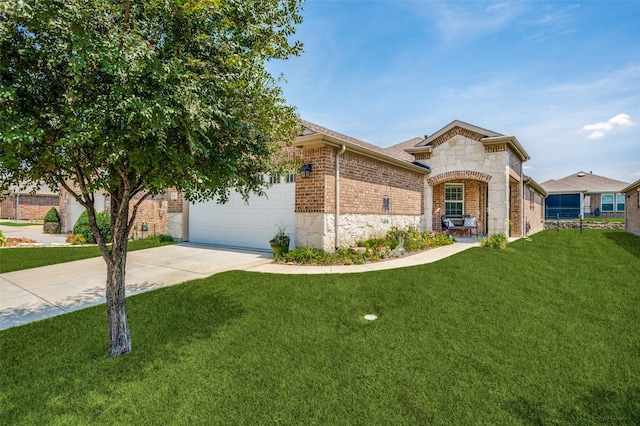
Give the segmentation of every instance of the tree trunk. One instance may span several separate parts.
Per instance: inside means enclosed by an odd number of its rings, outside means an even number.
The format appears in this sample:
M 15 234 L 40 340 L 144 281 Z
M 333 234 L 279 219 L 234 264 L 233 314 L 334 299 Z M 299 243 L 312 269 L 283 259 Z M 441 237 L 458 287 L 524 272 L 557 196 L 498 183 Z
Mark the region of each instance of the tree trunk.
M 107 263 L 106 301 L 109 329 L 109 337 L 110 343 L 109 356 L 114 357 L 130 353 L 132 349 L 130 331 L 127 320 L 125 292 L 125 281 L 126 251 L 123 253 L 119 253 Z

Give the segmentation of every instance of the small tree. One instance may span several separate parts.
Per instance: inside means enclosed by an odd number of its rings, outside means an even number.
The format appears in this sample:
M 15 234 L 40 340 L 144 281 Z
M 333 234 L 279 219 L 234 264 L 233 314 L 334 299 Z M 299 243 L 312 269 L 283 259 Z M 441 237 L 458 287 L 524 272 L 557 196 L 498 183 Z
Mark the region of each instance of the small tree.
M 190 201 L 216 198 L 223 203 L 234 189 L 246 198 L 252 192 L 263 194 L 262 173 L 285 172 L 289 165 L 281 159 L 282 143 L 291 141 L 297 134 L 298 120 L 292 107 L 287 106 L 279 86 L 266 69 L 266 60 L 285 59 L 302 51 L 299 42 L 288 42 L 301 20 L 298 0 L 252 0 L 232 1 L 210 0 L 125 1 L 106 0 L 29 0 L 0 3 L 0 172 L 0 191 L 12 184 L 33 183 L 64 187 L 85 207 L 91 229 L 107 265 L 106 294 L 111 356 L 119 356 L 132 350 L 125 300 L 125 270 L 128 236 L 141 202 L 171 186 L 183 191 Z M 110 248 L 98 229 L 94 203 L 97 190 L 109 193 L 112 241 Z

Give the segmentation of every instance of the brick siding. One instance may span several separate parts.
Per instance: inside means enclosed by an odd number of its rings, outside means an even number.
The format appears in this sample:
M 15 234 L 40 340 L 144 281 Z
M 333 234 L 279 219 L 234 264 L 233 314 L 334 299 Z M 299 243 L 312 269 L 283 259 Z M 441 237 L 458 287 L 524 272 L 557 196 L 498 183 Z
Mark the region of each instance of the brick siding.
M 423 186 L 424 179 L 422 174 L 410 171 L 351 153 L 347 152 L 341 157 L 340 168 L 340 189 L 341 213 L 348 214 L 367 214 L 386 213 L 383 209 L 383 199 L 388 196 L 390 201 L 390 214 L 421 214 L 423 210 L 423 199 L 424 195 Z
M 6 219 L 35 220 L 43 220 L 52 206 L 56 207 L 59 212 L 59 196 L 55 195 L 28 195 L 22 194 L 18 197 L 14 194 L 10 194 L 0 205 L 0 213 L 1 217 Z M 18 201 L 18 210 L 16 213 L 16 201 Z
M 347 151 L 340 158 L 340 214 L 422 214 L 424 205 L 424 180 L 422 174 L 391 165 Z M 304 162 L 313 164 L 313 170 L 309 179 L 296 179 L 295 212 L 300 213 L 335 213 L 335 157 L 338 149 L 331 147 L 305 149 L 303 153 Z M 383 208 L 383 200 L 387 195 L 390 201 L 390 210 L 386 213 Z
M 626 203 L 626 230 L 640 236 L 640 192 L 634 189 L 627 194 Z
M 487 183 L 482 181 L 471 179 L 454 179 L 433 186 L 433 212 L 432 223 L 435 231 L 443 231 L 442 221 L 441 219 L 445 211 L 445 184 L 464 184 L 464 210 L 463 214 L 476 218 L 478 226 L 478 233 L 484 233 L 486 228 L 485 220 L 486 216 L 486 195 Z M 468 231 L 461 230 L 461 233 L 468 234 Z

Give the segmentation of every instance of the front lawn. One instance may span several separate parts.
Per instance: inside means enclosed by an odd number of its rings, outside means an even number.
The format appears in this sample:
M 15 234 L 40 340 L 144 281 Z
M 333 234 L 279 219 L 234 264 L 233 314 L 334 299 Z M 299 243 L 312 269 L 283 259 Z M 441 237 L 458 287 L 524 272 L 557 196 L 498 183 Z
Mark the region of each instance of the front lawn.
M 89 246 L 73 246 L 51 247 L 28 247 L 4 248 L 0 249 L 0 273 L 4 273 L 67 262 L 101 256 L 100 250 L 96 244 Z M 132 251 L 172 244 L 165 239 L 164 240 L 158 236 L 152 236 L 142 239 L 129 241 L 128 246 L 128 251 Z
M 104 305 L 0 331 L 1 374 L 0 379 L 0 424 L 220 424 L 435 425 L 500 424 L 623 425 L 640 423 L 640 238 L 622 231 L 571 231 L 546 231 L 513 243 L 503 250 L 474 248 L 435 263 L 401 269 L 358 274 L 290 276 L 233 271 L 128 298 L 134 353 L 115 359 L 106 357 L 108 342 Z M 377 321 L 365 321 L 364 314 L 377 314 Z

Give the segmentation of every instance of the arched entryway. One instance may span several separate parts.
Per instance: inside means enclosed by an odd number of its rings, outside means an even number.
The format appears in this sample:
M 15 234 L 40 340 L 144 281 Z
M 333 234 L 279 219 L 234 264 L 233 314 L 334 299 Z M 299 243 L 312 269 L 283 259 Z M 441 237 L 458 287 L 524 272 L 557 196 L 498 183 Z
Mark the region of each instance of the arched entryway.
M 491 176 L 487 174 L 474 171 L 462 170 L 442 173 L 427 180 L 432 192 L 432 227 L 434 231 L 443 231 L 441 216 L 449 214 L 461 214 L 476 218 L 478 225 L 478 233 L 486 236 L 488 229 L 488 189 Z

